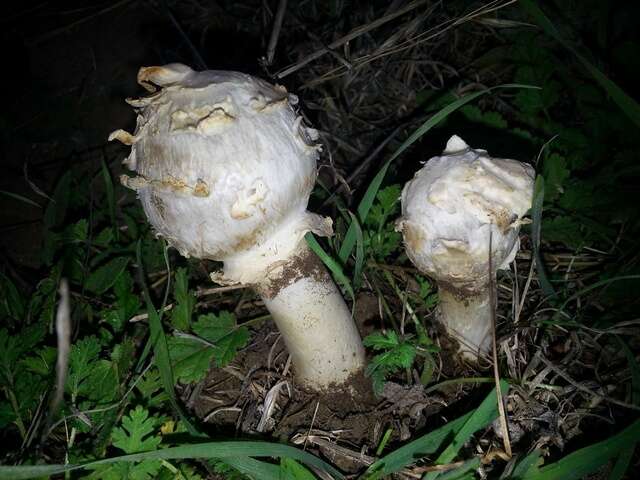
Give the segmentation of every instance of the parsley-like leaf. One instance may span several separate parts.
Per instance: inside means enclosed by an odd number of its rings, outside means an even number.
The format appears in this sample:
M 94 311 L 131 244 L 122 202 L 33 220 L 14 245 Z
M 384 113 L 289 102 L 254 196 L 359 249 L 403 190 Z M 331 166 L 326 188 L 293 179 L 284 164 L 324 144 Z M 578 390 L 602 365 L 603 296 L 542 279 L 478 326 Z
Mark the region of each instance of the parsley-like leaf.
M 161 442 L 161 437 L 154 435 L 156 420 L 149 417 L 149 412 L 140 406 L 138 406 L 127 415 L 122 418 L 122 426 L 113 430 L 113 445 L 128 454 L 156 450 Z

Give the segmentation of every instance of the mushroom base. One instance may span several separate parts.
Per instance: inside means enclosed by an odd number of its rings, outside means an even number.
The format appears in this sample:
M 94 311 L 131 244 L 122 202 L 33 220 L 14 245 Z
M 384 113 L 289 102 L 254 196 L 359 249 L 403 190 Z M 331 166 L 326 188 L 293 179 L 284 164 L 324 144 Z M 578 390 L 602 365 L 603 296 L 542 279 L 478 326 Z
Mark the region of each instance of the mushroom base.
M 491 338 L 492 316 L 489 285 L 470 295 L 468 294 L 463 295 L 450 288 L 439 285 L 440 312 L 439 319 L 446 329 L 449 335 L 459 342 L 459 352 L 466 360 L 477 361 L 480 357 L 489 353 L 492 343 Z
M 365 366 L 365 355 L 361 339 L 351 315 L 338 289 L 320 261 L 309 249 L 303 239 L 298 247 L 295 254 L 283 265 L 269 272 L 268 279 L 256 286 L 281 333 L 291 356 L 297 379 L 308 388 L 321 391 L 342 384 Z

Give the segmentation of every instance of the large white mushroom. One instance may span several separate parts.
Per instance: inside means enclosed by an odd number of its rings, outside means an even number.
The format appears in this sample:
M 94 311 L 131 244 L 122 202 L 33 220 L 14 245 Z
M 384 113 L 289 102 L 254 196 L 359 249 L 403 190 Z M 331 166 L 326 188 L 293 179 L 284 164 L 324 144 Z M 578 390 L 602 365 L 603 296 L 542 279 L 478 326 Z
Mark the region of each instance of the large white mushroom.
M 452 136 L 441 156 L 432 158 L 405 186 L 402 193 L 402 217 L 396 225 L 402 231 L 407 254 L 416 267 L 437 282 L 440 302 L 440 319 L 449 334 L 459 342 L 461 354 L 473 360 L 488 352 L 491 346 L 492 315 L 490 298 L 492 285 L 490 272 L 508 268 L 519 248 L 519 229 L 523 216 L 531 207 L 535 174 L 531 166 L 514 160 L 491 158 L 486 151 L 473 149 L 457 136 Z M 489 269 L 489 250 L 490 240 L 492 265 Z
M 212 276 L 218 282 L 239 283 L 254 287 L 260 295 L 283 336 L 299 380 L 308 387 L 319 390 L 343 383 L 364 366 L 364 351 L 359 334 L 341 295 L 320 261 L 309 249 L 303 237 L 308 230 L 322 236 L 332 234 L 331 220 L 308 212 L 306 208 L 316 177 L 316 161 L 318 157 L 317 131 L 306 127 L 294 108 L 298 99 L 280 87 L 242 73 L 221 71 L 196 72 L 182 64 L 140 68 L 137 82 L 153 93 L 148 97 L 127 100 L 138 111 L 137 126 L 133 135 L 122 130 L 114 131 L 110 137 L 133 147 L 125 164 L 138 175 L 121 177 L 122 184 L 136 190 L 151 225 L 183 256 L 224 261 L 223 271 Z

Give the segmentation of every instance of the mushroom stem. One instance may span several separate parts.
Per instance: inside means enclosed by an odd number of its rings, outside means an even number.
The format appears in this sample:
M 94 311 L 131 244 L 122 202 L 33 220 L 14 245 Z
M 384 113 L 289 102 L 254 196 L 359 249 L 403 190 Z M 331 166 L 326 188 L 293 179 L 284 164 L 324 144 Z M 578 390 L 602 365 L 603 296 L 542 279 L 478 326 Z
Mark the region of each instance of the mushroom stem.
M 270 271 L 266 279 L 256 287 L 282 335 L 292 359 L 297 378 L 306 386 L 316 390 L 326 390 L 332 385 L 342 384 L 350 377 L 362 369 L 365 362 L 364 350 L 359 334 L 348 309 L 339 291 L 321 262 L 310 250 L 303 239 L 298 246 L 295 253 L 285 263 Z
M 465 358 L 472 361 L 489 352 L 491 345 L 491 335 L 492 315 L 490 297 L 490 286 L 486 285 L 471 293 L 462 293 L 439 282 L 438 287 L 439 302 L 439 316 L 447 331 L 460 345 L 460 354 Z

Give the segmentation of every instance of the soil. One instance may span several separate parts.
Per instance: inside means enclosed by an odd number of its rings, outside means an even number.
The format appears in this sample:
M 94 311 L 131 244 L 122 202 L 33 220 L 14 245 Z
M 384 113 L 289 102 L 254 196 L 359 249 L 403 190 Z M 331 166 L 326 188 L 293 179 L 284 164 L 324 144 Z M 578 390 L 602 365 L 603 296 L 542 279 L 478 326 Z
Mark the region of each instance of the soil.
M 424 428 L 430 417 L 440 412 L 448 403 L 444 397 L 432 394 L 426 396 L 422 385 L 404 385 L 388 381 L 379 399 L 374 395 L 370 380 L 362 373 L 357 374 L 341 388 L 334 388 L 322 393 L 306 391 L 297 383 L 289 365 L 287 352 L 274 324 L 268 319 L 252 333 L 252 343 L 238 354 L 232 363 L 226 369 L 212 368 L 204 381 L 183 391 L 183 400 L 203 422 L 214 427 L 214 431 L 243 437 L 252 436 L 304 445 L 306 449 L 324 457 L 346 472 L 360 471 L 370 463 L 376 449 L 387 430 L 392 429 L 390 443 L 404 441 L 412 437 L 413 432 Z M 373 330 L 378 311 L 377 299 L 371 295 L 362 294 L 356 303 L 355 318 L 361 334 L 365 336 Z M 271 397 L 275 402 L 270 415 L 268 409 Z

